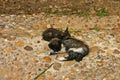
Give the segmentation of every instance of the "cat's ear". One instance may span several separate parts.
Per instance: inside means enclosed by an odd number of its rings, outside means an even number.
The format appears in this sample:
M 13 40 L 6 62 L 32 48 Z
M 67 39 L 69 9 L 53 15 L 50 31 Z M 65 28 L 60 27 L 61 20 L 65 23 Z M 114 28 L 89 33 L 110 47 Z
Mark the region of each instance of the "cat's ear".
M 65 29 L 64 33 L 69 34 L 68 27 L 66 27 L 66 31 Z
M 68 27 L 67 27 L 63 34 L 64 38 L 67 38 L 71 37 L 70 33 L 69 32 Z

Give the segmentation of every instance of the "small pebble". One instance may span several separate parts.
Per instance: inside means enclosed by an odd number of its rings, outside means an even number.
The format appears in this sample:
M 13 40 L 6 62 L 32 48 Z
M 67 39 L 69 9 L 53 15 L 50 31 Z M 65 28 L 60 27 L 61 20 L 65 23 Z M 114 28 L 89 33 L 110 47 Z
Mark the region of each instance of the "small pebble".
M 106 52 L 108 52 L 108 54 L 113 54 L 113 50 L 110 49 Z
M 64 80 L 71 80 L 69 78 L 65 78 Z
M 7 39 L 7 40 L 12 41 L 16 39 L 16 37 L 14 36 L 9 36 Z
M 113 51 L 115 54 L 120 54 L 120 51 L 116 49 Z
M 120 43 L 120 36 L 119 34 L 116 38 L 116 41 Z
M 5 47 L 5 51 L 9 53 L 11 50 L 10 46 L 9 48 L 8 46 L 6 49 Z
M 32 51 L 34 49 L 30 46 L 25 46 L 24 49 L 28 51 Z
M 46 80 L 46 76 L 44 75 L 40 75 L 42 76 L 38 77 L 38 80 Z
M 51 62 L 51 58 L 48 56 L 44 56 L 43 59 L 44 61 L 50 63 Z
M 39 28 L 39 25 L 33 25 L 32 28 L 36 30 L 40 29 Z
M 16 44 L 16 46 L 21 47 L 25 46 L 24 45 L 24 42 L 22 41 L 17 41 Z
M 4 26 L 3 22 L 0 22 L 0 27 Z
M 9 24 L 5 25 L 6 30 L 8 28 L 10 28 L 14 26 L 13 24 L 12 24 Z
M 92 52 L 95 52 L 99 50 L 100 50 L 98 46 L 94 46 L 90 48 L 91 53 Z
M 47 79 L 49 80 L 56 80 L 52 77 L 51 77 L 49 78 Z
M 71 66 L 75 64 L 75 61 L 67 61 L 65 62 L 64 62 L 63 66 L 67 67 Z
M 4 34 L 0 33 L 0 37 L 2 37 L 2 35 Z
M 55 70 L 59 70 L 61 68 L 61 64 L 59 63 L 54 63 L 53 67 Z

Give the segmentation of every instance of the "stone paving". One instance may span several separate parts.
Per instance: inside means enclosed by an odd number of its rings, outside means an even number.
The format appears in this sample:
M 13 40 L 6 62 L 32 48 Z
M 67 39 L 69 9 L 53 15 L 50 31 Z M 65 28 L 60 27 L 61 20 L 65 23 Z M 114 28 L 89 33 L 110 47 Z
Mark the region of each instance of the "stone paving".
M 73 15 L 69 16 L 53 16 L 41 14 L 37 15 L 1 15 L 0 18 L 0 80 L 34 80 L 35 77 L 42 71 L 47 68 L 50 64 L 54 63 L 52 67 L 47 70 L 47 71 L 38 78 L 38 80 L 119 80 L 120 78 L 120 17 L 116 15 L 117 16 L 108 16 L 100 18 L 96 16 L 91 16 L 91 19 L 86 19 L 85 17 L 81 17 Z M 63 30 L 68 26 L 70 31 L 72 35 L 73 36 L 84 41 L 85 43 L 89 45 L 90 49 L 90 51 L 89 55 L 85 57 L 82 61 L 78 62 L 72 61 L 58 61 L 57 58 L 61 56 L 64 56 L 65 54 L 64 50 L 61 51 L 61 54 L 49 56 L 49 54 L 48 54 L 50 50 L 47 45 L 49 43 L 41 39 L 42 38 L 41 33 L 46 29 L 50 27 L 51 24 L 54 24 L 54 27 Z

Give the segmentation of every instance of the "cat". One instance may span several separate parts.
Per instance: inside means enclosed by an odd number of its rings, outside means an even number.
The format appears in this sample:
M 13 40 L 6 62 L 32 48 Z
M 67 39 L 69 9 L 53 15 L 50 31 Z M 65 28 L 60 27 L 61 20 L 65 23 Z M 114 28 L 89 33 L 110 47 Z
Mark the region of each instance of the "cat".
M 54 38 L 62 39 L 63 32 L 55 28 L 51 27 L 52 28 L 49 28 L 42 33 L 42 36 L 43 40 L 48 41 L 52 40 Z
M 86 54 L 87 56 L 89 52 L 89 46 L 84 43 L 84 42 L 73 37 L 71 37 L 71 35 L 68 30 L 68 26 L 64 32 L 63 32 L 56 30 L 58 29 L 52 28 L 52 29 L 50 28 L 43 33 L 43 34 L 46 33 L 48 34 L 44 35 L 45 37 L 46 38 L 42 37 L 45 39 L 50 42 L 49 43 L 49 45 L 48 43 L 49 48 L 53 50 L 53 52 L 50 52 L 50 56 L 51 55 L 57 54 L 60 50 L 61 52 L 62 45 L 62 43 L 65 48 L 65 50 L 68 55 L 67 57 L 59 57 L 58 60 L 65 61 L 76 60 L 78 62 L 82 60 L 84 56 L 85 58 Z M 52 35 L 49 35 L 49 31 L 51 34 Z M 56 33 L 57 35 L 57 36 L 55 35 Z
M 57 59 L 64 61 L 75 60 L 78 62 L 82 60 L 84 56 L 85 58 L 86 54 L 87 56 L 89 52 L 89 46 L 87 45 L 82 41 L 73 37 L 71 37 L 71 35 L 68 30 L 68 29 L 67 27 L 64 33 L 63 32 L 62 43 L 65 48 L 65 50 L 68 55 L 67 57 L 61 57 Z
M 54 39 L 51 39 L 48 45 L 51 50 L 53 51 L 50 52 L 50 56 L 51 55 L 57 54 L 60 50 L 61 51 L 62 46 L 62 42 L 61 39 L 57 38 L 52 38 Z
M 69 37 L 71 38 L 68 38 L 64 40 L 62 40 L 62 44 L 64 45 L 66 52 L 67 54 L 68 52 L 68 56 L 66 57 L 62 57 L 58 59 L 60 60 L 67 61 L 72 60 L 76 60 L 78 62 L 82 60 L 84 56 L 85 57 L 89 52 L 89 48 L 88 45 L 87 45 L 82 41 L 75 38 Z

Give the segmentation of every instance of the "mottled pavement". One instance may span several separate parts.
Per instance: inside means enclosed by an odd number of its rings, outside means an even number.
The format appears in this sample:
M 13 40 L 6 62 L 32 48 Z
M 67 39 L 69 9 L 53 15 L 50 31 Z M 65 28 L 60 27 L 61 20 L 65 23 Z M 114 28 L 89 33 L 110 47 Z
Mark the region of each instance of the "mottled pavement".
M 1 15 L 0 18 L 0 80 L 34 80 L 34 76 L 35 77 L 42 71 L 47 68 L 50 64 L 54 63 L 52 67 L 51 67 L 43 74 L 37 79 L 40 80 L 119 80 L 120 78 L 120 17 L 116 15 L 117 16 L 109 16 L 103 17 L 101 18 L 97 16 L 91 17 L 91 19 L 88 19 L 84 17 L 74 16 L 76 15 L 68 16 L 46 16 L 42 14 L 38 14 L 40 15 Z M 57 58 L 61 56 L 65 56 L 65 52 L 61 50 L 61 54 L 49 56 L 49 51 L 50 51 L 47 45 L 49 43 L 41 39 L 42 38 L 41 33 L 46 29 L 50 27 L 51 24 L 54 24 L 54 27 L 63 30 L 68 26 L 70 31 L 72 35 L 73 36 L 84 41 L 85 43 L 89 45 L 90 49 L 90 53 L 81 61 L 80 62 L 70 61 L 58 61 Z

